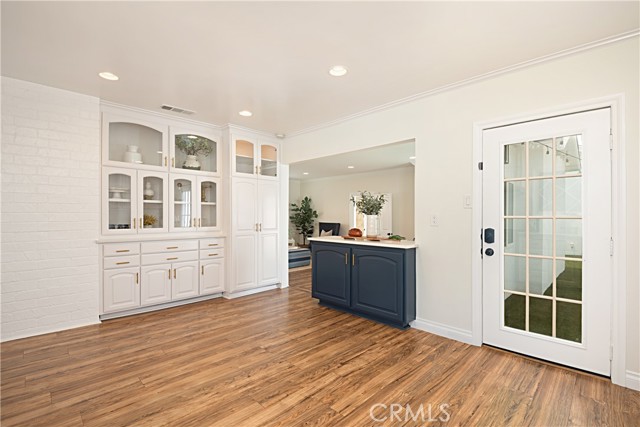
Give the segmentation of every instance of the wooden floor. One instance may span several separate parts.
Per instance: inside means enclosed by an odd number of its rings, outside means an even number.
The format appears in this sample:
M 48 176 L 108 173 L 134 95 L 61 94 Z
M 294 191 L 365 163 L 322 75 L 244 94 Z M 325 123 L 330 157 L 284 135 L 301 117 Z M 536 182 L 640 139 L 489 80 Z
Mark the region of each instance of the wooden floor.
M 99 325 L 5 343 L 1 347 L 1 426 L 117 426 L 134 425 L 215 426 L 288 426 L 311 425 L 346 426 L 392 425 L 547 426 L 578 425 L 640 426 L 640 393 L 612 385 L 611 381 L 530 360 L 489 348 L 474 347 L 413 329 L 402 331 L 319 306 L 310 296 L 310 270 L 292 273 L 291 287 L 233 300 L 218 299 L 154 313 L 109 321 Z M 396 411 L 392 420 L 389 408 Z

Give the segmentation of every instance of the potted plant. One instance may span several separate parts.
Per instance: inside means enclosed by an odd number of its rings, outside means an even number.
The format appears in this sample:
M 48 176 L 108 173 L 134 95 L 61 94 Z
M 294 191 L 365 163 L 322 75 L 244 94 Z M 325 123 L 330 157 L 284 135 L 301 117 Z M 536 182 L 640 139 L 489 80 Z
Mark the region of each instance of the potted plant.
M 210 140 L 203 137 L 192 135 L 177 135 L 175 141 L 175 146 L 186 155 L 186 159 L 181 168 L 193 170 L 201 170 L 201 165 L 197 158 L 200 155 L 206 157 L 212 153 L 214 147 Z
M 318 215 L 316 211 L 311 208 L 311 199 L 306 195 L 301 201 L 299 207 L 296 203 L 291 204 L 291 214 L 290 219 L 296 229 L 303 237 L 303 246 L 306 246 L 306 238 L 312 235 L 314 230 L 314 219 L 318 218 Z
M 368 191 L 360 191 L 357 196 L 352 196 L 350 200 L 355 206 L 358 212 L 366 216 L 366 233 L 367 237 L 376 237 L 379 232 L 379 215 L 386 201 L 383 195 L 375 195 Z

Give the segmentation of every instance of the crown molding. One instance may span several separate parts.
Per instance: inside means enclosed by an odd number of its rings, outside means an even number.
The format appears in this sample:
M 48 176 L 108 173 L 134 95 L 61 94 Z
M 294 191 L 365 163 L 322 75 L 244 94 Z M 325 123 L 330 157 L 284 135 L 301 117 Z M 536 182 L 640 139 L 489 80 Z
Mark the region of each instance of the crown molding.
M 288 133 L 285 140 L 293 137 L 323 129 L 358 118 L 389 109 L 421 99 L 430 97 L 451 90 L 469 85 L 518 70 L 572 55 L 582 52 L 611 44 L 631 38 L 640 36 L 640 29 L 631 31 L 574 47 L 502 68 L 466 79 L 393 101 L 334 120 L 293 132 Z

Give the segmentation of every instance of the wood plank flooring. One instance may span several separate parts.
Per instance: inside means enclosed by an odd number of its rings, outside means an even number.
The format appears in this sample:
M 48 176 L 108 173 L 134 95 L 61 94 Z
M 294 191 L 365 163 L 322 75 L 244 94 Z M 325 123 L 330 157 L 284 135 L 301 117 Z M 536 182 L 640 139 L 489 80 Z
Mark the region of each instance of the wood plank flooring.
M 613 385 L 608 380 L 538 362 L 487 347 L 478 348 L 413 329 L 401 331 L 350 315 L 321 307 L 310 297 L 310 269 L 292 272 L 290 289 L 271 291 L 234 300 L 218 299 L 153 313 L 108 321 L 103 324 L 4 343 L 1 347 L 1 426 L 297 426 L 301 425 L 344 426 L 417 426 L 454 425 L 489 426 L 640 425 L 640 393 Z

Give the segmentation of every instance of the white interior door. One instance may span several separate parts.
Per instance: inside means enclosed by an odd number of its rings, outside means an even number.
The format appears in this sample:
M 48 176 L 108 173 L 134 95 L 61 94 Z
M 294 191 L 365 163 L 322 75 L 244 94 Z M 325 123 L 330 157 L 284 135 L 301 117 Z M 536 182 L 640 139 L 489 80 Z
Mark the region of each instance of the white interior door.
M 488 344 L 608 376 L 610 369 L 611 259 L 610 253 L 611 212 L 610 109 L 602 109 L 486 130 L 483 135 L 483 341 Z

